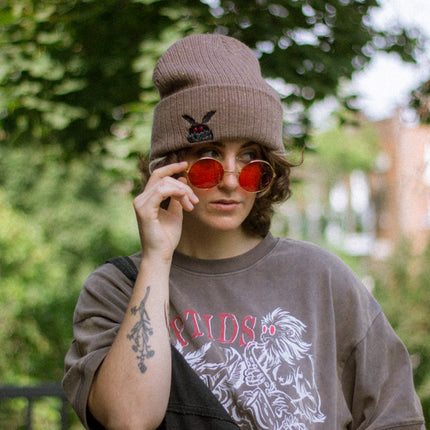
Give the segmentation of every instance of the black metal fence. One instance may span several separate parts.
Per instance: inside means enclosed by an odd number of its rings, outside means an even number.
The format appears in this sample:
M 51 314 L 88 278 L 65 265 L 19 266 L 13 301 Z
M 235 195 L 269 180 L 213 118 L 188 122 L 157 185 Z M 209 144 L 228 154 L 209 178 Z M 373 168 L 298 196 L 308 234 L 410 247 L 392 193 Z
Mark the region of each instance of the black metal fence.
M 19 387 L 19 386 L 0 386 L 0 402 L 11 399 L 19 398 L 23 398 L 27 399 L 26 418 L 26 430 L 32 430 L 33 420 L 33 404 L 36 399 L 47 397 L 59 398 L 61 401 L 60 413 L 61 419 L 61 430 L 67 430 L 68 426 L 68 403 L 64 392 L 60 384 L 43 384 L 43 385 Z

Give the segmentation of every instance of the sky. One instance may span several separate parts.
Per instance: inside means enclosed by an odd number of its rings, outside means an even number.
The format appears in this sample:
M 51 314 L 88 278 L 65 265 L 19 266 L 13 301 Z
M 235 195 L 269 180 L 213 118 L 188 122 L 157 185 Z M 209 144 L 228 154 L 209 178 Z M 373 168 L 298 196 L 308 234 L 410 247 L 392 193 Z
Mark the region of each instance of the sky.
M 355 73 L 351 88 L 359 94 L 359 106 L 371 120 L 378 120 L 392 117 L 398 107 L 407 106 L 409 93 L 430 76 L 430 42 L 428 42 L 426 53 L 417 65 L 405 64 L 395 55 L 381 54 L 376 55 L 364 71 Z M 406 26 L 419 28 L 421 32 L 430 38 L 430 0 L 378 0 L 382 7 L 372 17 L 374 25 L 379 29 L 385 29 L 398 22 Z

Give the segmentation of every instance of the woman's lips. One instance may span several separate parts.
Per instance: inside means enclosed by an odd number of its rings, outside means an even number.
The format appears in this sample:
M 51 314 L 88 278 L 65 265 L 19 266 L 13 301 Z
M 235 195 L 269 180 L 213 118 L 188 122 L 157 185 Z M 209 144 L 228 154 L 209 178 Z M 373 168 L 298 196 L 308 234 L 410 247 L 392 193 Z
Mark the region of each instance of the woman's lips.
M 211 206 L 215 207 L 217 210 L 230 211 L 235 209 L 241 204 L 237 201 L 235 200 L 223 199 L 219 199 L 221 200 L 212 201 Z

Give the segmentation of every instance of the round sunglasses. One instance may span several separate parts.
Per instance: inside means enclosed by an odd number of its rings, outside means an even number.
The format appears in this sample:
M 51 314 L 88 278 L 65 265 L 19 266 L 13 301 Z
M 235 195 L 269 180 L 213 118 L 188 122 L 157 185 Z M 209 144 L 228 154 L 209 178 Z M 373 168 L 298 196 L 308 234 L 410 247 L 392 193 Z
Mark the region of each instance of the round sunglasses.
M 263 160 L 254 160 L 245 165 L 240 171 L 231 171 L 225 170 L 220 162 L 212 158 L 206 157 L 198 160 L 191 165 L 186 172 L 190 183 L 197 188 L 204 189 L 209 189 L 214 187 L 221 182 L 225 173 L 232 173 L 236 174 L 240 187 L 248 192 L 255 193 L 263 191 L 271 185 L 276 175 L 271 165 L 267 162 Z

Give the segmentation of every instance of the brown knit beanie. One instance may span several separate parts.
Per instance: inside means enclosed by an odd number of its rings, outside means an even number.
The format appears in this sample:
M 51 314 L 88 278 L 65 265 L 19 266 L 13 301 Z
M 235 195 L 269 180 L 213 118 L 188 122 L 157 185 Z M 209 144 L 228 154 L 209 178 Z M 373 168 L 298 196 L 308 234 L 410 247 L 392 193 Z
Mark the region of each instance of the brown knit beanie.
M 244 139 L 258 143 L 272 149 L 282 149 L 282 110 L 279 95 L 262 79 L 259 62 L 251 49 L 235 38 L 220 35 L 205 34 L 188 36 L 172 45 L 162 56 L 157 63 L 153 75 L 153 81 L 160 94 L 160 101 L 155 108 L 152 131 L 150 160 L 174 151 L 205 141 L 220 141 L 239 139 Z

